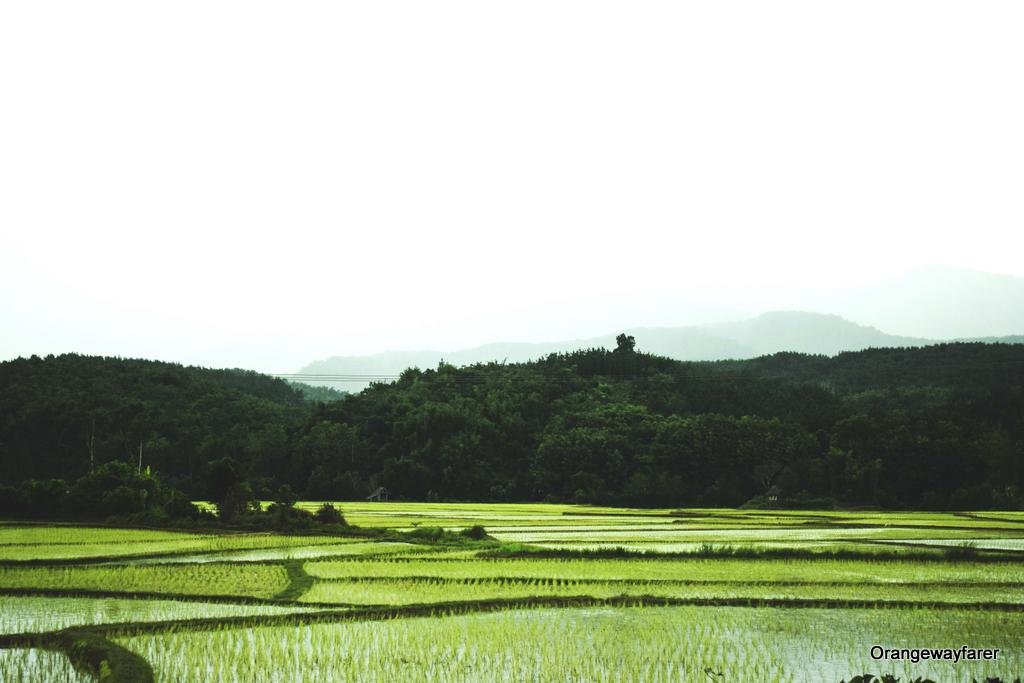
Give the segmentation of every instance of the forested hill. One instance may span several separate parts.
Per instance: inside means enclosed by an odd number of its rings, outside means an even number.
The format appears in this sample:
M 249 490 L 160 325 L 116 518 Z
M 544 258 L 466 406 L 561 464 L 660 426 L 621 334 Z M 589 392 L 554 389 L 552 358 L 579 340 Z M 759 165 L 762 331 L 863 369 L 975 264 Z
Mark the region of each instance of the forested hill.
M 927 386 L 953 388 L 967 386 L 989 388 L 1019 386 L 1024 358 L 1024 349 L 1017 337 L 1011 337 L 1007 343 L 951 343 L 915 348 L 876 348 L 830 356 L 783 353 L 737 362 L 715 363 L 722 371 L 747 372 L 764 379 L 779 379 L 791 383 L 817 382 L 831 387 L 843 394 L 872 389 Z
M 144 464 L 167 474 L 166 480 L 195 493 L 191 472 L 199 472 L 206 462 L 228 452 L 244 454 L 248 461 L 287 448 L 287 431 L 301 425 L 311 411 L 301 392 L 285 382 L 252 371 L 207 369 L 145 360 L 68 355 L 24 358 L 0 363 L 0 468 L 4 480 L 16 482 L 28 477 L 74 479 L 89 471 L 91 457 L 95 466 L 111 460 L 138 462 L 140 445 Z
M 785 353 L 744 361 L 688 363 L 636 352 L 626 338 L 617 349 L 554 354 L 534 363 L 407 370 L 395 384 L 378 385 L 328 405 L 308 403 L 284 383 L 250 373 L 200 370 L 161 363 L 67 356 L 0 363 L 0 465 L 8 477 L 75 477 L 88 469 L 88 439 L 93 436 L 96 462 L 118 459 L 134 462 L 141 441 L 144 463 L 195 497 L 205 496 L 206 463 L 226 455 L 240 461 L 259 496 L 268 497 L 285 482 L 308 499 L 360 499 L 381 484 L 395 497 L 424 500 L 555 500 L 665 506 L 738 505 L 750 501 L 811 505 L 875 505 L 894 508 L 949 508 L 1022 507 L 1024 484 L 1024 347 L 1015 344 L 953 344 L 911 349 L 876 349 L 827 357 Z

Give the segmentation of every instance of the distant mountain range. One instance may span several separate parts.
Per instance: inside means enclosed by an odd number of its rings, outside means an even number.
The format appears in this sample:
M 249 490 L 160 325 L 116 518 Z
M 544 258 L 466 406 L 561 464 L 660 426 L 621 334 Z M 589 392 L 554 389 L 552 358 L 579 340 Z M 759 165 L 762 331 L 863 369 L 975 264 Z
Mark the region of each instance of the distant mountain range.
M 603 336 L 539 343 L 495 343 L 454 351 L 389 351 L 363 356 L 337 356 L 307 364 L 299 372 L 313 374 L 363 374 L 396 375 L 407 367 L 433 368 L 442 360 L 458 366 L 482 362 L 524 362 L 558 352 L 597 347 L 614 348 L 616 334 L 623 331 L 635 337 L 638 350 L 687 361 L 744 359 L 786 351 L 828 355 L 879 347 L 918 347 L 949 341 L 1024 342 L 1024 278 L 947 266 L 935 266 L 914 270 L 902 276 L 867 287 L 831 290 L 807 289 L 793 295 L 772 295 L 760 302 L 768 309 L 785 308 L 734 322 L 666 327 L 643 327 L 611 331 Z M 352 391 L 366 386 L 355 382 L 333 386 Z M 707 301 L 722 299 L 722 294 L 708 291 Z M 726 297 L 730 302 L 749 295 L 755 302 L 756 293 Z M 681 301 L 680 318 L 686 319 L 686 304 Z
M 786 351 L 827 355 L 879 347 L 920 347 L 951 340 L 892 335 L 875 328 L 858 324 L 836 315 L 796 311 L 776 311 L 734 323 L 693 326 L 636 328 L 622 330 L 636 339 L 637 350 L 681 360 L 701 361 L 751 358 Z M 617 332 L 598 337 L 543 343 L 493 343 L 473 348 L 447 352 L 432 350 L 408 351 L 391 351 L 361 356 L 337 356 L 311 363 L 300 370 L 303 374 L 326 375 L 374 374 L 395 376 L 408 367 L 433 368 L 441 361 L 459 366 L 490 362 L 526 362 L 554 353 L 590 348 L 614 348 Z M 1024 335 L 1017 336 L 960 338 L 951 341 L 1024 343 Z M 337 387 L 351 391 L 363 388 L 365 384 L 351 382 Z
M 814 305 L 786 306 L 795 309 L 827 311 L 892 333 L 936 339 L 956 339 L 970 337 L 998 337 L 1024 333 L 1024 278 L 1015 276 L 947 266 L 932 266 L 913 270 L 901 276 L 871 286 L 827 293 L 826 297 L 819 297 Z

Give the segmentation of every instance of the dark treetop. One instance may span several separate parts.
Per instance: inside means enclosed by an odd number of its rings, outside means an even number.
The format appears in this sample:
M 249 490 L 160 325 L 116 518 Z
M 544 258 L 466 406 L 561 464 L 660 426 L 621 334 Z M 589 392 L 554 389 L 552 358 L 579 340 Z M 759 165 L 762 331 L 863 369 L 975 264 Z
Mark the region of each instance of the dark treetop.
M 327 404 L 308 401 L 291 385 L 253 372 L 203 369 L 148 361 L 68 355 L 0 363 L 0 470 L 7 485 L 31 479 L 75 479 L 110 460 L 151 467 L 164 481 L 194 497 L 209 497 L 210 463 L 230 456 L 258 497 L 272 498 L 284 483 L 305 499 L 361 500 L 381 485 L 396 499 L 492 501 L 549 500 L 661 506 L 737 505 L 747 503 L 818 506 L 835 504 L 930 509 L 1020 508 L 1024 500 L 1024 346 L 971 343 L 908 349 L 874 349 L 831 357 L 782 353 L 750 360 L 691 363 L 641 353 L 642 341 L 624 337 L 615 348 L 553 354 L 537 362 L 405 370 L 400 379 Z

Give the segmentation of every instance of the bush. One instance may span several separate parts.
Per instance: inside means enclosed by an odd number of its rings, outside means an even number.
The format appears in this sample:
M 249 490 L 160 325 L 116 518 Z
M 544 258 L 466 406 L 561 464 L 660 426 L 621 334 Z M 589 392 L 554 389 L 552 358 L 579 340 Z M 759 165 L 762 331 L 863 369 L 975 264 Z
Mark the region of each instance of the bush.
M 292 508 L 298 500 L 298 497 L 290 486 L 286 484 L 280 486 L 274 500 L 275 503 L 281 507 Z
M 202 511 L 191 502 L 185 494 L 176 489 L 164 489 L 164 508 L 169 518 L 176 520 L 195 520 L 201 518 L 203 515 Z
M 132 520 L 137 524 L 164 525 L 168 523 L 199 520 L 205 516 L 180 491 L 164 486 L 147 470 L 143 473 L 123 462 L 109 462 L 71 484 L 62 480 L 28 480 L 16 488 L 0 486 L 0 516 L 21 519 Z
M 436 543 L 440 541 L 445 534 L 445 529 L 438 527 L 419 527 L 405 533 L 405 536 L 411 540 L 416 541 L 421 541 L 429 543 Z
M 102 517 L 131 514 L 142 511 L 154 505 L 157 499 L 158 485 L 156 480 L 139 472 L 134 468 L 126 463 L 114 461 L 102 465 L 92 472 L 78 479 L 70 489 L 69 502 L 72 510 L 83 516 Z
M 460 532 L 461 536 L 474 540 L 487 540 L 490 538 L 486 532 L 485 528 L 480 525 L 475 525 L 465 529 Z
M 342 513 L 329 503 L 325 503 L 315 512 L 314 517 L 315 521 L 322 524 L 331 524 L 348 525 Z
M 314 526 L 314 516 L 306 510 L 288 506 L 275 502 L 270 505 L 265 512 L 255 511 L 238 520 L 244 525 L 255 525 L 259 527 L 270 527 L 282 531 L 309 529 Z

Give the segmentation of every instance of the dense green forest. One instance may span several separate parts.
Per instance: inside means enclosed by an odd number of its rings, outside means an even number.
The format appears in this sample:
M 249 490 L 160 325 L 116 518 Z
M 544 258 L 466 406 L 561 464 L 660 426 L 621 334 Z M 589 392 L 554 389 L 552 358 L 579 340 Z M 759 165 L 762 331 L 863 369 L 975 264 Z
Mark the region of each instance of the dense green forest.
M 289 381 L 288 384 L 300 392 L 305 400 L 325 403 L 329 403 L 347 398 L 349 392 L 325 386 L 315 386 L 301 382 Z
M 7 485 L 30 479 L 75 479 L 111 460 L 152 468 L 167 484 L 198 498 L 208 497 L 209 463 L 227 457 L 235 459 L 257 495 L 269 499 L 286 483 L 305 499 L 360 499 L 381 485 L 394 497 L 417 500 L 523 501 L 545 500 L 664 506 L 729 506 L 747 503 L 819 506 L 836 504 L 926 509 L 1021 508 L 1024 501 L 1024 345 L 965 343 L 906 349 L 875 349 L 830 357 L 782 353 L 746 361 L 681 362 L 636 351 L 631 338 L 620 337 L 618 349 L 554 354 L 536 362 L 406 370 L 398 381 L 328 402 L 311 401 L 290 384 L 252 372 L 204 369 L 150 361 L 65 355 L 0 363 L 0 466 Z

